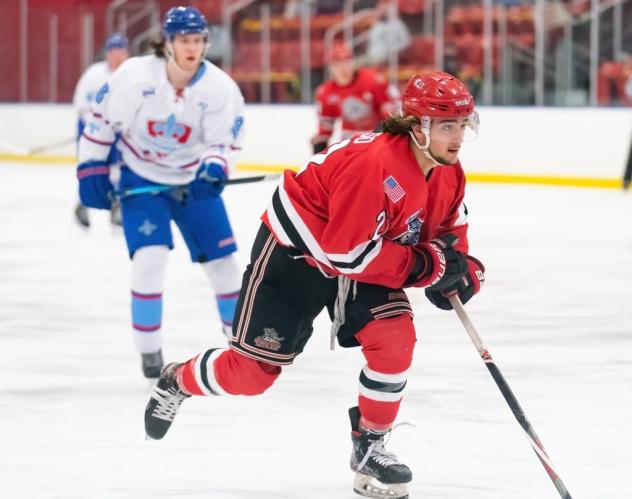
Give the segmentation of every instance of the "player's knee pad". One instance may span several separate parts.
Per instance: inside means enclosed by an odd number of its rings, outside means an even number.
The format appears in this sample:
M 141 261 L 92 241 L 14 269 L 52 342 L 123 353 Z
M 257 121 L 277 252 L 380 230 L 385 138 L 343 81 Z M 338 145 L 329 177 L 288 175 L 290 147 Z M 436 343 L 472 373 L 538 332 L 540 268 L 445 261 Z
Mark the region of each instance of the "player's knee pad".
M 167 264 L 169 249 L 167 246 L 159 245 L 153 245 L 140 248 L 134 253 L 132 260 L 132 290 L 142 293 L 150 293 L 161 292 L 163 289 L 165 272 Z
M 232 326 L 241 283 L 241 273 L 234 254 L 231 254 L 202 264 L 202 267 L 207 275 L 212 286 L 215 291 L 217 306 L 222 323 L 227 331 L 231 330 Z
M 245 356 L 231 349 L 223 352 L 214 362 L 214 373 L 217 382 L 225 392 L 234 395 L 257 395 L 263 393 L 271 386 L 281 373 L 281 367 L 253 359 Z
M 201 264 L 216 294 L 224 294 L 233 292 L 240 289 L 241 283 L 242 272 L 234 254 L 229 255 L 213 260 Z
M 369 368 L 377 372 L 386 373 L 400 373 L 408 369 L 411 365 L 416 336 L 411 316 L 405 314 L 394 318 L 375 320 L 370 322 L 360 331 L 356 334 L 356 338 L 361 345 L 363 353 L 367 361 Z

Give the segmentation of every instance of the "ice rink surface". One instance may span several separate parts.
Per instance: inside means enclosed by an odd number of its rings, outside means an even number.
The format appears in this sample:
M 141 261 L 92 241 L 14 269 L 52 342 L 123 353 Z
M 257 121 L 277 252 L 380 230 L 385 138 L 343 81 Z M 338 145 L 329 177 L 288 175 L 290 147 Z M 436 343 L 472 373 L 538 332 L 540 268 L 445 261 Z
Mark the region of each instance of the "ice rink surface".
M 129 263 L 122 234 L 110 227 L 105 213 L 92 212 L 93 228 L 83 232 L 72 219 L 76 187 L 72 167 L 0 164 L 0 498 L 73 498 L 352 499 L 352 474 L 348 468 L 350 444 L 347 408 L 355 403 L 362 358 L 359 349 L 328 351 L 329 320 L 321 316 L 306 350 L 265 395 L 255 398 L 197 398 L 186 401 L 166 439 L 158 442 L 144 440 L 143 411 L 149 395 L 133 346 L 129 322 Z M 574 499 L 631 499 L 632 491 L 632 195 L 609 190 L 470 184 L 468 191 L 471 251 L 487 265 L 487 284 L 466 309 L 550 455 Z M 415 424 L 395 429 L 388 447 L 413 469 L 410 499 L 553 499 L 559 496 L 454 313 L 434 309 L 419 290 L 410 291 L 419 339 L 399 420 Z M 167 270 L 164 325 L 166 360 L 185 360 L 209 346 L 224 345 L 210 288 L 201 270 L 189 262 L 185 246 L 179 237 Z M 245 265 L 258 222 L 275 185 L 261 183 L 227 187 L 225 197 L 240 247 L 239 258 Z

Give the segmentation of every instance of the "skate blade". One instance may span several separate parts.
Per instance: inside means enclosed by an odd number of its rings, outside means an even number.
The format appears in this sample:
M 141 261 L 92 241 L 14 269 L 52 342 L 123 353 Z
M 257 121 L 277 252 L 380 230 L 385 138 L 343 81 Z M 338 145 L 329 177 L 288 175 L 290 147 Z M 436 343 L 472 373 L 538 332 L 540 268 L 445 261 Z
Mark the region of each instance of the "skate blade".
M 356 494 L 366 497 L 378 499 L 408 499 L 409 496 L 406 484 L 383 484 L 369 475 L 367 475 L 360 473 L 356 473 L 354 481 L 353 489 Z

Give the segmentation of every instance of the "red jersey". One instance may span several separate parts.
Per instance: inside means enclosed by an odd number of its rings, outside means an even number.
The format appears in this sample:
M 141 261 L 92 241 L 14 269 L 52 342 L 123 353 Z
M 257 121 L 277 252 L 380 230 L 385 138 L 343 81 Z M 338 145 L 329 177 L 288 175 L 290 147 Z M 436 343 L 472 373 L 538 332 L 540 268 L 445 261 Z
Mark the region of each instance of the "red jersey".
M 385 80 L 380 74 L 369 68 L 361 68 L 355 71 L 354 78 L 348 86 L 341 86 L 332 80 L 323 83 L 316 91 L 316 97 L 319 124 L 317 136 L 321 142 L 326 142 L 333 132 L 335 120 L 339 118 L 342 119 L 342 139 L 347 138 L 355 134 L 371 132 L 378 123 L 399 107 L 399 92 Z
M 281 244 L 297 248 L 313 258 L 321 269 L 332 275 L 345 275 L 355 280 L 400 289 L 409 276 L 416 258 L 412 247 L 449 232 L 460 237 L 456 248 L 464 253 L 468 252 L 466 211 L 463 203 L 465 176 L 460 164 L 434 167 L 427 179 L 409 148 L 409 136 L 369 133 L 334 144 L 324 152 L 313 156 L 307 166 L 300 172 L 286 171 L 262 219 Z

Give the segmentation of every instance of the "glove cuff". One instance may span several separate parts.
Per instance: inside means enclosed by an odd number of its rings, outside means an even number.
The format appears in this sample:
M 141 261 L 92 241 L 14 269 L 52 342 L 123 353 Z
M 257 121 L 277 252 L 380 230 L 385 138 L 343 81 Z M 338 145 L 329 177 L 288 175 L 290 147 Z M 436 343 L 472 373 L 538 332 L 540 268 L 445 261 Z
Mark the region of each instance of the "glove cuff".
M 77 166 L 77 179 L 81 180 L 81 179 L 92 176 L 99 175 L 110 175 L 110 168 L 106 161 L 98 160 L 89 161 L 82 163 Z
M 444 274 L 446 269 L 445 260 L 442 250 L 432 241 L 418 245 L 415 249 L 416 256 L 417 258 L 410 275 L 405 284 L 423 288 L 434 284 L 439 281 Z
M 467 255 L 467 260 L 468 274 L 474 288 L 474 294 L 478 293 L 481 287 L 485 280 L 485 268 L 481 261 L 474 257 Z

